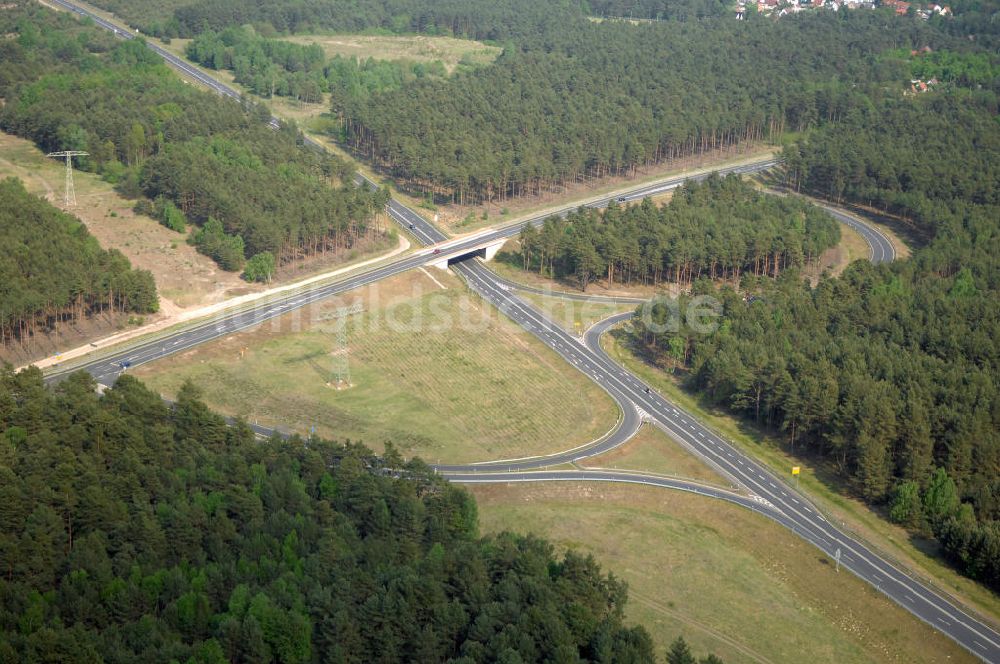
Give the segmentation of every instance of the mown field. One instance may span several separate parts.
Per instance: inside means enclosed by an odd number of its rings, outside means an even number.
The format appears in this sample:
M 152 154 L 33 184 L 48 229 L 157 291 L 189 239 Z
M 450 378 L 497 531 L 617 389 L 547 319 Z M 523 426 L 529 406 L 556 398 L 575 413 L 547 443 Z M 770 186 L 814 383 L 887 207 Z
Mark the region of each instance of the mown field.
M 739 447 L 780 474 L 788 474 L 792 466 L 799 466 L 801 487 L 829 516 L 845 524 L 847 529 L 889 555 L 902 566 L 915 572 L 919 577 L 930 581 L 960 602 L 966 603 L 996 623 L 1000 614 L 1000 599 L 983 586 L 959 574 L 941 559 L 933 542 L 917 538 L 889 521 L 859 500 L 850 496 L 847 488 L 840 485 L 830 467 L 820 459 L 805 459 L 788 454 L 777 438 L 704 403 L 681 388 L 676 377 L 648 364 L 621 341 L 613 331 L 602 339 L 605 347 L 612 356 L 666 396 Z
M 728 664 L 802 662 L 839 664 L 859 662 L 911 663 L 975 661 L 970 654 L 844 570 L 838 571 L 823 554 L 773 522 L 739 507 L 688 494 L 644 487 L 560 482 L 529 485 L 473 485 L 483 531 L 534 532 L 558 546 L 594 554 L 604 567 L 629 583 L 628 619 L 645 625 L 662 651 L 681 633 L 700 657 L 713 651 Z
M 371 58 L 377 60 L 410 60 L 420 62 L 441 62 L 449 73 L 454 71 L 460 66 L 482 66 L 492 63 L 499 55 L 502 50 L 499 46 L 488 45 L 478 41 L 441 36 L 415 35 L 362 35 L 341 34 L 337 35 L 294 35 L 283 39 L 300 44 L 319 44 L 329 58 L 338 55 L 345 57 L 354 57 L 360 60 Z
M 580 335 L 595 323 L 617 313 L 634 310 L 637 305 L 627 304 L 619 304 L 612 302 L 597 300 L 587 301 L 571 300 L 555 296 L 549 296 L 527 292 L 518 292 L 517 295 L 531 304 L 541 311 L 549 318 L 571 332 Z
M 340 304 L 330 301 L 309 312 L 293 313 L 253 331 L 234 335 L 136 370 L 137 375 L 167 396 L 174 394 L 186 378 L 202 387 L 207 403 L 223 412 L 305 433 L 312 431 L 339 439 L 361 440 L 378 449 L 391 442 L 407 456 L 418 455 L 429 461 L 483 461 L 552 452 L 581 445 L 607 432 L 618 419 L 618 408 L 604 392 L 526 332 L 487 307 L 455 277 L 435 270 L 432 277 L 416 271 L 345 296 Z M 338 338 L 337 321 L 322 321 L 344 303 L 362 302 L 365 312 L 348 318 L 345 327 L 350 388 L 335 389 L 345 355 Z
M 682 478 L 728 488 L 731 484 L 707 464 L 688 452 L 660 429 L 651 424 L 644 424 L 636 435 L 623 445 L 599 456 L 588 459 L 582 464 L 589 467 L 644 471 L 653 474 Z

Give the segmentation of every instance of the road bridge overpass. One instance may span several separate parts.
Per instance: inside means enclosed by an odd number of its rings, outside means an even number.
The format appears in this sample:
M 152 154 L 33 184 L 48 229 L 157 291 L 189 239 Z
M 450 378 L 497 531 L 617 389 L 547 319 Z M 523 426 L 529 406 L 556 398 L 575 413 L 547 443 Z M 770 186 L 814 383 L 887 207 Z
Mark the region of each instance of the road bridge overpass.
M 431 262 L 460 261 L 456 269 L 474 290 L 541 340 L 601 386 L 627 408 L 639 408 L 662 427 L 719 463 L 749 492 L 767 504 L 769 513 L 786 527 L 827 555 L 843 550 L 842 565 L 914 615 L 950 637 L 983 661 L 1000 662 L 1000 634 L 992 625 L 895 565 L 833 524 L 811 507 L 804 495 L 705 426 L 692 415 L 653 392 L 638 377 L 606 356 L 600 348 L 581 343 L 530 305 L 509 292 L 478 260 L 462 261 L 463 256 L 486 250 L 494 242 L 470 236 L 442 247 L 431 247 L 429 254 L 406 257 L 363 274 L 275 299 L 252 311 L 233 313 L 185 330 L 123 349 L 119 358 L 136 364 L 156 359 L 247 327 L 328 296 Z M 447 240 L 442 231 L 394 199 L 388 204 L 389 215 L 410 229 L 421 242 L 430 245 Z M 171 64 L 224 95 L 238 98 L 240 94 L 152 44 L 148 45 Z M 114 355 L 77 367 L 90 371 L 97 379 L 116 374 Z M 101 27 L 116 30 L 114 25 L 69 0 L 51 0 L 54 4 L 91 18 Z M 495 473 L 490 481 L 553 481 L 565 478 L 509 473 Z M 617 199 L 647 196 L 680 184 L 687 178 L 679 178 L 674 182 L 659 183 L 654 190 L 639 188 Z M 486 481 L 479 467 L 469 470 L 452 467 L 455 481 Z M 524 223 L 541 224 L 546 215 L 495 231 L 497 241 L 517 234 Z M 572 479 L 596 481 L 636 481 L 635 477 L 603 477 L 572 475 Z M 759 163 L 719 172 L 744 172 L 769 167 Z M 879 254 L 873 247 L 871 260 L 891 260 L 892 255 Z M 117 31 L 121 39 L 135 36 Z M 471 478 L 462 478 L 462 473 L 477 473 Z M 600 206 L 602 201 L 592 201 L 587 205 Z M 312 147 L 322 148 L 307 138 Z M 428 256 L 442 258 L 428 261 Z
M 420 252 L 431 258 L 427 265 L 445 270 L 452 264 L 476 257 L 489 261 L 493 259 L 508 239 L 504 237 L 498 237 L 492 233 L 471 241 L 467 240 L 451 241 L 440 243 L 427 250 Z

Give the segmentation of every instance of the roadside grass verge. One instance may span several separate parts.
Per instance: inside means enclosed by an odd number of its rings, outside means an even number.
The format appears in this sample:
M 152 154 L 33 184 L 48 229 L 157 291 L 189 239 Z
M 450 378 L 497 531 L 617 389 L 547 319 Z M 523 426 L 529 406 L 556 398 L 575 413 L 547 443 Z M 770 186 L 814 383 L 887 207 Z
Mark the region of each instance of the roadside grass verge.
M 970 654 L 848 572 L 836 572 L 834 564 L 818 550 L 764 517 L 736 506 L 698 496 L 647 487 L 585 483 L 555 482 L 542 484 L 469 485 L 478 502 L 481 528 L 484 533 L 507 530 L 544 536 L 560 550 L 570 549 L 593 554 L 604 568 L 629 583 L 628 620 L 645 625 L 661 653 L 677 635 L 683 635 L 699 657 L 713 651 L 728 664 L 746 662 L 805 662 L 839 664 L 847 662 L 974 662 Z
M 293 312 L 246 333 L 240 333 L 136 369 L 134 373 L 163 394 L 172 397 L 187 378 L 200 386 L 209 405 L 225 413 L 303 434 L 313 431 L 328 438 L 361 440 L 378 450 L 390 441 L 406 456 L 420 456 L 429 462 L 473 462 L 550 453 L 584 444 L 608 432 L 619 418 L 618 408 L 606 393 L 531 336 L 470 293 L 456 276 L 434 273 L 435 282 L 421 272 L 412 272 L 324 302 L 308 311 Z M 358 301 L 365 311 L 345 320 L 346 351 L 339 344 L 338 321 L 326 319 L 342 306 Z M 351 388 L 335 389 L 346 359 Z
M 555 296 L 547 296 L 534 293 L 518 292 L 517 295 L 532 304 L 549 318 L 560 325 L 565 329 L 581 337 L 587 329 L 597 322 L 615 314 L 634 310 L 637 305 L 627 304 L 617 304 L 608 302 L 572 300 Z
M 777 149 L 774 145 L 754 145 L 729 148 L 665 162 L 641 169 L 637 175 L 630 177 L 607 177 L 600 179 L 585 178 L 579 182 L 570 183 L 561 189 L 547 192 L 540 195 L 474 206 L 460 206 L 456 204 L 442 206 L 441 223 L 457 235 L 471 232 L 494 225 L 505 225 L 552 213 L 568 206 L 580 206 L 590 202 L 633 190 L 644 185 L 684 174 L 707 173 L 726 167 L 744 164 L 776 155 Z
M 540 274 L 534 270 L 524 270 L 520 253 L 520 244 L 517 238 L 509 240 L 489 265 L 490 269 L 509 280 L 532 287 L 580 295 L 593 295 L 607 297 L 628 297 L 651 298 L 656 295 L 666 293 L 673 294 L 680 289 L 674 284 L 664 283 L 657 286 L 638 284 L 624 284 L 616 283 L 609 287 L 606 279 L 597 278 L 591 281 L 586 291 L 581 291 L 575 280 L 570 278 L 555 279 Z
M 602 338 L 602 345 L 613 359 L 621 363 L 678 405 L 709 426 L 737 447 L 768 466 L 777 476 L 789 479 L 791 466 L 800 466 L 799 487 L 829 518 L 915 574 L 979 613 L 994 624 L 1000 623 L 1000 598 L 981 585 L 959 574 L 938 556 L 936 543 L 914 536 L 906 530 L 891 523 L 871 507 L 847 494 L 848 490 L 836 476 L 832 467 L 822 459 L 796 457 L 787 452 L 779 439 L 745 421 L 735 418 L 681 388 L 678 378 L 648 363 L 627 346 L 619 329 L 611 331 Z
M 728 488 L 729 482 L 703 462 L 685 450 L 660 429 L 651 424 L 643 424 L 636 435 L 623 445 L 598 456 L 587 459 L 581 465 L 585 467 L 640 471 L 686 479 Z
M 908 258 L 914 250 L 926 244 L 930 239 L 925 233 L 903 218 L 889 214 L 885 211 L 868 205 L 856 204 L 846 201 L 836 201 L 825 197 L 821 192 L 809 191 L 793 191 L 784 184 L 783 169 L 779 168 L 765 173 L 757 174 L 752 177 L 759 187 L 775 193 L 798 196 L 814 203 L 830 205 L 838 208 L 843 212 L 860 218 L 883 233 L 888 238 L 894 249 L 897 260 Z
M 826 273 L 831 276 L 838 276 L 845 270 L 848 265 L 857 260 L 868 260 L 870 247 L 859 233 L 846 225 L 840 224 L 841 240 L 837 245 L 824 251 L 815 263 L 805 266 L 802 270 L 802 274 L 814 284 L 818 283 L 820 276 Z
M 852 261 L 869 258 L 869 246 L 861 235 L 844 224 L 840 225 L 841 239 L 837 245 L 823 252 L 815 263 L 805 266 L 802 270 L 802 275 L 815 284 L 824 272 L 837 277 Z M 571 277 L 556 279 L 541 275 L 536 270 L 523 270 L 519 241 L 516 237 L 507 241 L 490 266 L 496 272 L 507 279 L 530 286 L 580 294 L 579 286 Z M 591 281 L 586 292 L 592 295 L 647 298 L 664 293 L 675 296 L 682 290 L 677 284 L 665 283 L 656 286 L 637 284 L 615 284 L 610 287 L 606 279 L 598 277 Z M 867 216 L 860 215 L 868 223 L 880 229 L 891 241 L 901 259 L 909 254 L 909 250 L 892 229 Z

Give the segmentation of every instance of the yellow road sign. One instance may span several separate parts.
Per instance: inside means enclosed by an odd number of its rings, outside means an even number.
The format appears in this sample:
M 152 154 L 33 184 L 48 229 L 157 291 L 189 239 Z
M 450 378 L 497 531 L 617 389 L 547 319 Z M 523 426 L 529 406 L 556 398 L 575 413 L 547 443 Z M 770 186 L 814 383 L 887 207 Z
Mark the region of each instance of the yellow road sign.
M 800 473 L 800 467 L 796 466 L 793 466 L 791 470 L 792 475 L 799 475 Z

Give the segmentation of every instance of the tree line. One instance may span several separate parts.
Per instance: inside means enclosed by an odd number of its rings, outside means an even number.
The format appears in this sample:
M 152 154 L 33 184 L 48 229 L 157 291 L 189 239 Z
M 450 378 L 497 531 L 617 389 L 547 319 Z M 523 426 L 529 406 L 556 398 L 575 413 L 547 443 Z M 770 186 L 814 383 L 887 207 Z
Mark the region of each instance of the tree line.
M 521 267 L 557 278 L 573 277 L 583 290 L 594 277 L 603 276 L 611 287 L 616 282 L 628 284 L 639 282 L 656 286 L 669 281 L 686 286 L 701 278 L 739 280 L 742 274 L 777 277 L 787 268 L 799 268 L 816 260 L 823 251 L 840 241 L 839 225 L 824 211 L 799 199 L 763 194 L 737 176 L 721 178 L 715 173 L 703 183 L 690 182 L 677 190 L 669 203 L 658 208 L 649 200 L 622 208 L 614 202 L 604 212 L 585 207 L 562 217 L 548 218 L 540 229 L 526 225 L 519 236 Z
M 202 33 L 192 40 L 185 49 L 188 58 L 206 67 L 234 71 L 234 80 L 261 97 L 287 96 L 309 103 L 320 102 L 324 93 L 333 92 L 334 103 L 342 105 L 349 99 L 366 98 L 374 93 L 397 89 L 412 81 L 427 77 L 444 78 L 447 73 L 441 61 L 427 63 L 404 60 L 379 60 L 337 56 L 327 60 L 321 47 L 315 44 L 301 45 L 278 39 L 260 37 L 251 26 L 228 27 L 219 33 L 210 30 Z
M 884 57 L 900 59 L 909 64 L 912 77 L 916 79 L 929 80 L 935 79 L 940 83 L 953 83 L 958 86 L 971 88 L 984 87 L 1000 93 L 1000 57 L 986 51 L 957 52 L 948 50 L 935 51 L 930 49 L 915 51 L 908 51 L 903 48 L 886 53 Z
M 265 108 L 241 104 L 185 84 L 138 40 L 110 44 L 93 35 L 98 29 L 71 25 L 46 10 L 27 4 L 0 13 L 0 27 L 18 38 L 3 41 L 6 80 L 0 94 L 8 101 L 0 112 L 0 128 L 33 140 L 44 150 L 80 149 L 91 153 L 78 164 L 84 169 L 97 172 L 128 196 L 167 199 L 198 227 L 212 218 L 221 223 L 226 234 L 241 237 L 245 254 L 225 263 L 225 269 L 240 269 L 244 258 L 269 251 L 280 264 L 372 241 L 384 230 L 381 216 L 388 194 L 352 185 L 353 170 L 341 159 L 302 147 L 300 134 L 289 125 L 276 132 L 268 126 L 270 117 Z M 180 229 L 180 217 L 172 216 L 172 227 Z
M 588 13 L 597 17 L 632 19 L 677 20 L 690 20 L 729 15 L 733 9 L 731 4 L 717 0 L 690 0 L 683 2 L 676 2 L 672 0 L 588 0 Z
M 878 208 L 923 226 L 926 231 L 933 232 L 938 214 L 935 208 L 940 201 L 963 200 L 982 205 L 1000 205 L 1000 169 L 996 156 L 1000 148 L 1000 134 L 996 129 L 998 95 L 990 91 L 958 88 L 945 94 L 931 93 L 907 99 L 889 99 L 877 105 L 854 110 L 842 122 L 810 135 L 784 151 L 789 184 L 838 201 L 845 199 Z
M 947 94 L 890 99 L 808 135 L 787 150 L 788 180 L 855 203 L 879 205 L 905 217 L 932 239 L 908 260 L 882 266 L 856 261 L 840 277 L 823 279 L 812 289 L 791 273 L 772 283 L 744 278 L 739 291 L 723 290 L 724 322 L 709 336 L 637 322 L 633 342 L 658 362 L 681 372 L 688 386 L 731 411 L 780 433 L 791 451 L 825 458 L 855 494 L 886 509 L 888 517 L 938 539 L 944 555 L 966 574 L 1000 590 L 1000 347 L 1000 226 L 1000 133 L 996 129 L 996 97 L 957 90 Z M 658 304 L 650 321 L 665 322 L 671 311 Z
M 196 36 L 206 30 L 220 31 L 231 26 L 252 25 L 266 35 L 315 32 L 351 33 L 377 30 L 400 34 L 409 33 L 438 34 L 482 40 L 502 41 L 538 32 L 540 26 L 565 24 L 591 16 L 610 16 L 668 20 L 692 20 L 731 14 L 730 6 L 717 0 L 593 0 L 583 3 L 561 0 L 542 4 L 519 0 L 501 0 L 494 2 L 479 0 L 279 0 L 201 0 L 98 0 L 98 6 L 114 12 L 148 34 L 164 38 Z
M 147 27 L 151 34 L 170 36 L 193 36 L 207 29 L 218 31 L 230 26 L 252 24 L 266 32 L 283 34 L 325 31 L 353 33 L 379 29 L 399 34 L 408 33 L 437 34 L 498 42 L 534 33 L 541 28 L 580 19 L 584 16 L 581 6 L 569 0 L 557 0 L 543 4 L 517 0 L 500 0 L 496 2 L 481 0 L 330 0 L 206 0 L 199 2 L 188 2 L 174 10 L 171 16 L 152 21 L 142 15 L 142 4 L 156 5 L 151 2 L 133 2 L 121 9 L 131 13 L 133 20 Z M 110 6 L 115 0 L 102 0 Z
M 15 374 L 8 367 L 0 370 L 0 662 L 163 662 L 222 663 L 567 661 L 638 663 L 658 660 L 646 630 L 624 624 L 627 584 L 602 570 L 594 559 L 571 551 L 557 556 L 552 545 L 536 537 L 508 534 L 479 537 L 476 504 L 467 491 L 440 478 L 420 460 L 403 461 L 391 448 L 380 458 L 358 443 L 274 438 L 261 445 L 244 421 L 230 425 L 201 402 L 193 385 L 184 385 L 172 406 L 128 375 L 99 397 L 92 377 L 80 371 L 55 387 L 45 387 L 40 371 L 34 368 Z M 681 664 L 695 662 L 681 640 L 666 659 Z
M 0 256 L 0 346 L 28 343 L 33 335 L 51 329 L 60 323 L 82 320 L 97 313 L 116 312 L 152 313 L 158 310 L 158 299 L 152 274 L 145 270 L 134 270 L 126 257 L 116 250 L 103 250 L 80 220 L 59 210 L 44 200 L 26 191 L 21 181 L 14 177 L 0 181 L 0 244 L 7 249 Z
M 637 25 L 620 22 L 593 23 L 583 20 L 537 30 L 511 42 L 494 64 L 442 80 L 425 79 L 332 108 L 341 120 L 341 140 L 352 150 L 412 189 L 458 203 L 498 202 L 596 177 L 634 174 L 637 168 L 716 149 L 776 139 L 786 131 L 804 131 L 841 118 L 867 101 L 866 90 L 879 97 L 910 77 L 908 64 L 900 60 L 879 60 L 876 55 L 899 45 L 951 44 L 954 40 L 917 21 L 890 21 L 879 12 L 812 12 L 787 21 L 721 19 L 689 22 L 668 21 Z
M 236 82 L 246 86 L 252 93 L 268 98 L 278 95 L 292 97 L 305 102 L 319 102 L 328 88 L 323 70 L 326 57 L 319 45 L 300 45 L 285 41 L 258 37 L 251 27 L 229 27 L 219 33 L 207 30 L 190 42 L 184 51 L 189 59 L 212 69 L 233 71 Z
M 587 15 L 618 11 L 612 2 L 584 8 L 574 3 L 484 2 L 381 0 L 346 3 L 312 0 L 266 3 L 251 0 L 215 0 L 179 9 L 174 14 L 176 34 L 204 35 L 194 54 L 199 61 L 230 67 L 255 91 L 313 99 L 321 92 L 324 76 L 306 67 L 305 47 L 266 45 L 263 36 L 317 29 L 344 31 L 380 29 L 398 33 L 447 34 L 501 42 L 505 51 L 493 65 L 449 77 L 400 75 L 359 86 L 357 73 L 326 70 L 327 85 L 334 91 L 332 109 L 341 122 L 332 132 L 344 145 L 416 192 L 460 203 L 496 202 L 606 175 L 625 175 L 666 160 L 725 147 L 776 139 L 788 130 L 799 132 L 836 120 L 909 79 L 911 64 L 903 58 L 878 56 L 895 49 L 946 49 L 960 59 L 976 47 L 942 29 L 939 20 L 928 23 L 883 12 L 810 12 L 778 22 L 757 17 L 741 22 L 709 3 L 642 3 L 634 8 L 645 16 L 671 18 L 642 25 L 587 21 Z M 242 27 L 246 23 L 256 26 L 251 39 Z

